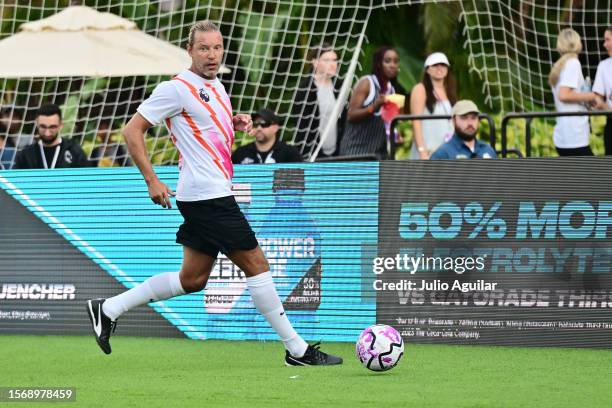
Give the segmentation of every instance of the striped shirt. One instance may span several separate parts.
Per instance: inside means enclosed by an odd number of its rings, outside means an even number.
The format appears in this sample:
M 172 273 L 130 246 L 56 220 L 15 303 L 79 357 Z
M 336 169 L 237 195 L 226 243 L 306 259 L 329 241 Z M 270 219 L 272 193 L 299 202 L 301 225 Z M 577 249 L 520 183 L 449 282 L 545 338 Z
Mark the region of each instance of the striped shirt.
M 152 126 L 164 122 L 179 152 L 179 179 L 177 185 L 177 201 L 195 201 L 212 199 L 231 195 L 231 181 L 233 174 L 231 150 L 234 139 L 231 102 L 219 79 L 207 80 L 186 69 L 171 80 L 160 83 L 155 89 L 149 98 L 142 103 L 137 110 Z

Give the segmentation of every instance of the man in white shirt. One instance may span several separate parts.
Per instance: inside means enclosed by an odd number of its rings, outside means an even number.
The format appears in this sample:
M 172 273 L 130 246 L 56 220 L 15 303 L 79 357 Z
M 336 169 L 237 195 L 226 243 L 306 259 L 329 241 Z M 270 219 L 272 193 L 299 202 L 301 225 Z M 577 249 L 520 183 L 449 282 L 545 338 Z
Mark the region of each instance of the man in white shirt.
M 604 40 L 603 45 L 607 52 L 609 57 L 599 63 L 596 74 L 595 80 L 593 86 L 593 92 L 599 96 L 597 107 L 598 109 L 607 110 L 612 110 L 612 26 L 607 28 L 604 34 Z M 612 115 L 608 115 L 604 135 L 605 155 L 612 155 Z
M 268 263 L 249 224 L 237 205 L 231 190 L 232 171 L 231 152 L 235 130 L 249 132 L 252 128 L 251 116 L 244 114 L 232 115 L 231 102 L 217 75 L 224 53 L 223 38 L 217 26 L 208 20 L 194 23 L 190 31 L 187 50 L 192 58 L 192 66 L 171 80 L 159 84 L 148 99 L 142 103 L 123 131 L 131 155 L 147 183 L 149 195 L 153 202 L 165 208 L 171 208 L 170 197 L 176 195 L 168 186 L 159 180 L 151 165 L 144 142 L 144 134 L 151 127 L 164 121 L 180 154 L 176 200 L 184 221 L 177 233 L 177 243 L 183 244 L 184 256 L 181 271 L 155 275 L 134 288 L 111 298 L 89 300 L 87 307 L 97 343 L 106 355 L 111 353 L 110 336 L 120 315 L 136 306 L 202 290 L 205 286 L 219 252 L 223 252 L 245 273 L 248 287 L 255 306 L 281 338 L 286 349 L 285 360 L 286 365 L 322 365 L 341 364 L 343 359 L 321 352 L 316 345 L 309 345 L 298 335 L 289 322 L 275 288 Z

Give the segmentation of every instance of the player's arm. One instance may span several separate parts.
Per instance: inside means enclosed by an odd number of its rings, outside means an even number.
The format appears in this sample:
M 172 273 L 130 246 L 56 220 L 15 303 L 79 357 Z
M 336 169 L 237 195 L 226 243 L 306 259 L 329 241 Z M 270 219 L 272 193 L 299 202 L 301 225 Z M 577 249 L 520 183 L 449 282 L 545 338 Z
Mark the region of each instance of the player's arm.
M 127 124 L 123 130 L 123 134 L 130 154 L 134 162 L 139 169 L 148 187 L 149 195 L 153 202 L 160 205 L 165 208 L 172 208 L 169 196 L 174 196 L 175 194 L 165 183 L 161 182 L 154 171 L 147 152 L 144 137 L 147 130 L 152 126 L 140 113 L 136 113 Z

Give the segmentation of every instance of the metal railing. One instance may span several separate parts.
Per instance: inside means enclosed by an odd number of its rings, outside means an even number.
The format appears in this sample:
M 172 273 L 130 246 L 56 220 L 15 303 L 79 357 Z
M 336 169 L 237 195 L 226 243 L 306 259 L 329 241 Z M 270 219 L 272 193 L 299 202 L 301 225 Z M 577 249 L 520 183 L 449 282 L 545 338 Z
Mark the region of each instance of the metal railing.
M 501 153 L 502 157 L 506 157 L 508 152 L 516 152 L 517 149 L 507 149 L 507 128 L 510 120 L 517 119 L 525 119 L 525 157 L 531 157 L 531 124 L 534 118 L 543 118 L 567 116 L 608 116 L 612 115 L 612 112 L 606 111 L 575 111 L 573 112 L 514 112 L 506 114 L 503 118 L 501 124 Z

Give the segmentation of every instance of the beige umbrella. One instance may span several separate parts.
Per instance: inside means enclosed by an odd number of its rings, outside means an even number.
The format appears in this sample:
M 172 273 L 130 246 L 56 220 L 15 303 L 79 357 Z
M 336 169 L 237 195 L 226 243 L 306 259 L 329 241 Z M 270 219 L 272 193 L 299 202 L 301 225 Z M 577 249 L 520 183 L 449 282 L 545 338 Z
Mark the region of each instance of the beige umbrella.
M 190 66 L 191 59 L 185 50 L 138 30 L 135 23 L 110 13 L 101 13 L 91 8 L 83 6 L 73 6 L 45 19 L 20 25 L 21 32 L 0 41 L 0 78 L 41 77 L 70 77 L 74 76 L 97 77 L 155 75 L 173 75 Z M 220 72 L 225 73 L 231 72 L 222 65 Z

